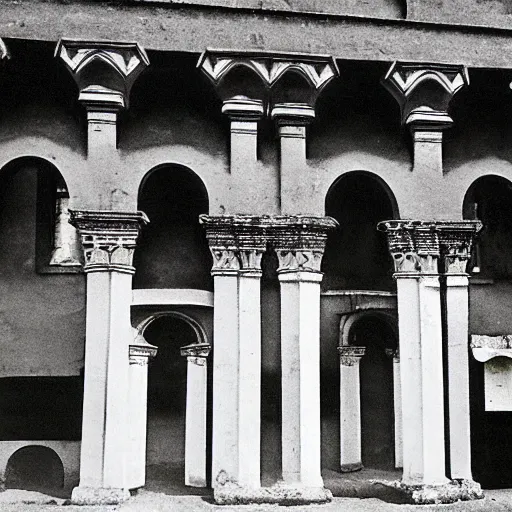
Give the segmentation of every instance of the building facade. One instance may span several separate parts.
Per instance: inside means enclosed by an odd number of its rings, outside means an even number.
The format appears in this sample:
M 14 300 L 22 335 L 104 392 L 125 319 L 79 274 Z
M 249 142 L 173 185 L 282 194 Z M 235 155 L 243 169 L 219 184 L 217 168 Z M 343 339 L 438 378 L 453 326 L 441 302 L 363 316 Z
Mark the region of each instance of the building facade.
M 507 1 L 384 0 L 361 2 L 202 0 L 110 3 L 79 1 L 68 3 L 0 0 L 0 241 L 0 348 L 0 471 L 5 487 L 57 489 L 77 503 L 116 503 L 129 498 L 131 491 L 156 483 L 195 492 L 212 489 L 217 503 L 279 502 L 284 503 L 326 502 L 349 478 L 379 475 L 385 485 L 416 504 L 481 498 L 482 488 L 511 487 L 512 336 L 511 305 L 512 201 L 510 11 Z

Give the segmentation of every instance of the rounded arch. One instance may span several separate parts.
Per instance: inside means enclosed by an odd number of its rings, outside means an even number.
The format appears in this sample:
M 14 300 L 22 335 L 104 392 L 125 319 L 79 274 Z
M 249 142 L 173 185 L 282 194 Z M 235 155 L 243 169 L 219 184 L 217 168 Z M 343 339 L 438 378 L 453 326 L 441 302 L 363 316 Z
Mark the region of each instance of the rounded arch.
M 46 446 L 38 445 L 30 445 L 18 449 L 8 459 L 5 471 L 5 488 L 32 490 L 45 492 L 60 491 L 64 488 L 64 466 L 61 459 L 55 450 Z
M 392 264 L 388 250 L 385 236 L 378 232 L 377 224 L 382 221 L 398 217 L 398 208 L 396 199 L 390 188 L 382 178 L 368 171 L 351 171 L 338 177 L 328 190 L 325 199 L 325 213 L 338 221 L 341 229 L 330 233 L 323 261 L 324 289 L 393 290 L 395 285 L 391 277 Z
M 172 317 L 183 321 L 189 325 L 197 335 L 197 344 L 210 343 L 204 328 L 197 320 L 184 313 L 176 311 L 160 311 L 152 314 L 140 322 L 136 325 L 137 332 L 143 336 L 146 329 L 157 319 L 165 317 Z
M 462 214 L 464 219 L 478 219 L 482 222 L 483 226 L 477 240 L 473 263 L 473 272 L 481 272 L 483 277 L 500 279 L 512 277 L 512 210 L 510 206 L 512 202 L 512 182 L 506 178 L 492 173 L 479 177 L 471 183 L 464 196 L 462 207 Z
M 357 326 L 358 323 L 372 317 L 381 320 L 386 323 L 394 335 L 396 340 L 398 340 L 398 320 L 395 312 L 388 310 L 382 310 L 370 309 L 368 310 L 358 311 L 345 315 L 340 322 L 340 335 L 339 346 L 347 346 L 351 345 L 351 332 L 353 328 Z M 398 342 L 396 348 L 398 351 Z
M 339 175 L 331 184 L 326 193 L 325 201 L 326 215 L 328 215 L 327 210 L 328 202 L 329 198 L 342 183 L 346 179 L 359 176 L 374 181 L 384 191 L 392 209 L 392 219 L 399 219 L 400 217 L 398 203 L 392 189 L 385 180 L 379 175 L 373 172 L 365 170 L 351 170 Z

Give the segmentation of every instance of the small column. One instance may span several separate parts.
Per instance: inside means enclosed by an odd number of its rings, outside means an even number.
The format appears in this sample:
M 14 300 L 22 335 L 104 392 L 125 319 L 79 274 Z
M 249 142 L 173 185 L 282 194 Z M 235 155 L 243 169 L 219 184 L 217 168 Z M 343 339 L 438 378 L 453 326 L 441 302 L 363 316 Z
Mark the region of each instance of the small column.
M 394 422 L 395 456 L 395 468 L 403 468 L 403 432 L 401 384 L 400 359 L 398 351 L 393 356 L 393 379 L 394 401 Z
M 452 479 L 472 481 L 470 426 L 469 370 L 468 354 L 469 348 L 468 326 L 469 316 L 468 279 L 466 269 L 471 253 L 471 249 L 474 236 L 482 228 L 479 221 L 463 221 L 444 225 L 440 234 L 446 284 L 445 290 L 447 343 L 448 377 L 449 440 L 450 450 L 450 475 Z
M 79 101 L 85 106 L 87 113 L 88 132 L 87 151 L 89 171 L 93 175 L 99 191 L 95 190 L 100 196 L 99 204 L 101 208 L 118 209 L 124 208 L 124 194 L 118 197 L 114 192 L 117 187 L 113 182 L 119 159 L 117 152 L 117 123 L 119 112 L 128 108 L 131 88 L 138 77 L 150 63 L 145 52 L 137 43 L 105 42 L 61 39 L 56 48 L 55 53 L 63 62 L 71 74 L 79 89 Z M 90 202 L 97 206 L 98 200 L 90 198 Z
M 337 227 L 337 222 L 328 217 L 282 216 L 273 218 L 272 242 L 279 261 L 278 274 L 281 290 L 281 347 L 282 369 L 282 463 L 284 484 L 301 488 L 319 488 L 318 501 L 324 500 L 320 461 L 320 285 L 322 278 L 320 267 L 328 231 Z
M 71 211 L 71 222 L 78 230 L 84 250 L 85 260 L 84 270 L 87 276 L 87 297 L 84 394 L 80 473 L 80 485 L 73 490 L 72 501 L 77 504 L 111 504 L 120 502 L 129 497 L 129 485 L 127 463 L 129 452 L 129 421 L 130 415 L 128 391 L 130 383 L 129 373 L 129 346 L 133 339 L 130 318 L 133 266 L 133 255 L 140 229 L 148 220 L 142 212 L 83 211 Z
M 340 346 L 338 349 L 340 361 L 340 462 L 341 472 L 350 472 L 357 471 L 363 468 L 361 452 L 361 412 L 359 363 L 365 352 L 365 347 L 345 346 Z
M 133 341 L 129 348 L 129 409 L 131 413 L 129 423 L 129 444 L 127 461 L 128 487 L 132 489 L 143 487 L 146 481 L 146 447 L 147 425 L 147 399 L 148 377 L 148 360 L 156 356 L 157 346 L 150 345 L 136 329 L 132 329 Z
M 187 358 L 187 385 L 186 408 L 185 451 L 185 485 L 195 487 L 206 487 L 206 460 L 207 440 L 206 425 L 207 417 L 207 358 L 212 347 L 208 344 L 199 344 L 195 343 L 181 348 L 181 355 Z
M 410 486 L 433 486 L 448 483 L 445 473 L 444 418 L 441 301 L 438 270 L 439 244 L 435 223 L 416 221 L 387 221 L 379 224 L 379 229 L 388 233 L 389 246 L 394 262 L 396 272 L 399 325 L 403 427 L 403 484 Z
M 222 488 L 226 483 L 234 484 L 242 490 L 260 488 L 260 428 L 261 374 L 261 314 L 260 295 L 261 259 L 266 247 L 266 240 L 258 217 L 242 216 L 222 216 L 216 217 L 201 215 L 200 222 L 204 225 L 214 262 L 212 272 L 214 279 L 214 342 L 213 413 L 212 484 L 214 488 Z

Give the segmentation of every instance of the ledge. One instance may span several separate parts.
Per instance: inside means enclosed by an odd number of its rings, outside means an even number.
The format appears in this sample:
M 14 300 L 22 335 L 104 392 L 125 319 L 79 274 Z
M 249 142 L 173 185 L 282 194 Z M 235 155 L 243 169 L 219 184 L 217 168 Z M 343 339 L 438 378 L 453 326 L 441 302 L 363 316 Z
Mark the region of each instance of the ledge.
M 196 289 L 134 289 L 132 295 L 132 306 L 146 306 L 161 305 L 184 306 L 199 306 L 212 308 L 214 303 L 213 296 L 213 292 Z
M 484 363 L 496 357 L 503 357 L 512 358 L 512 335 L 500 335 L 496 336 L 478 335 L 471 335 L 471 341 L 470 345 L 474 358 L 478 361 Z

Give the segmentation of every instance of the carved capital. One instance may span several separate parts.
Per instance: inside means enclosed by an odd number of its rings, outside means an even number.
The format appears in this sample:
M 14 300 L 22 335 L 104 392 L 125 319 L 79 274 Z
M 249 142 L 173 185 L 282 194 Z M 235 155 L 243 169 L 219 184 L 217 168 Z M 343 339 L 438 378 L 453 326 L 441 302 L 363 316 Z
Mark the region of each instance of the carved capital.
M 145 52 L 138 43 L 117 43 L 90 41 L 80 41 L 61 39 L 56 47 L 55 55 L 61 58 L 77 84 L 79 89 L 79 100 L 85 105 L 88 110 L 99 111 L 115 112 L 128 107 L 129 96 L 132 85 L 140 74 L 149 64 L 149 60 Z
M 451 126 L 453 121 L 448 112 L 450 102 L 455 94 L 464 86 L 469 84 L 469 79 L 467 68 L 461 65 L 408 63 L 394 62 L 382 81 L 383 85 L 393 96 L 399 104 L 401 112 L 401 123 L 408 126 L 413 130 L 420 130 L 429 131 L 442 130 Z
M 278 272 L 320 272 L 321 263 L 329 231 L 336 229 L 339 225 L 335 220 L 329 217 L 293 216 L 276 216 L 271 219 L 270 242 L 276 252 L 279 262 Z
M 198 66 L 214 85 L 223 100 L 229 99 L 238 94 L 243 94 L 260 99 L 266 99 L 270 90 L 270 105 L 292 102 L 313 107 L 321 91 L 339 72 L 334 60 L 331 56 L 317 55 L 302 55 L 282 53 L 224 51 L 220 50 L 206 50 L 199 59 Z M 282 78 L 291 72 L 299 75 L 303 81 L 303 87 L 296 87 L 293 98 L 289 98 L 290 92 L 289 87 L 279 85 Z M 247 83 L 247 74 L 236 74 L 242 67 L 251 70 L 255 76 Z M 237 88 L 238 92 L 234 93 Z
M 481 228 L 481 223 L 477 221 L 426 221 L 404 220 L 394 220 L 379 222 L 378 229 L 387 233 L 389 250 L 393 258 L 396 273 L 438 273 L 438 265 L 439 259 L 444 265 L 444 273 L 464 273 L 469 259 L 473 239 L 475 235 Z
M 158 347 L 152 345 L 146 342 L 146 341 L 142 334 L 138 332 L 136 328 L 132 328 L 132 332 L 134 336 L 133 342 L 129 345 L 129 361 L 130 365 L 136 365 L 143 366 L 147 365 L 149 359 L 155 357 L 157 353 Z
M 143 212 L 118 212 L 97 210 L 70 211 L 70 223 L 77 228 L 81 238 L 85 259 L 84 272 L 115 271 L 129 273 L 134 273 L 133 263 L 133 255 L 140 230 L 149 221 Z
M 338 346 L 338 350 L 340 361 L 341 366 L 353 366 L 358 365 L 361 359 L 365 353 L 366 347 L 346 346 Z
M 266 226 L 261 222 L 261 218 L 257 216 L 231 215 L 217 216 L 200 215 L 200 223 L 206 228 L 206 235 L 213 258 L 212 275 L 218 275 L 224 273 L 235 273 L 247 271 L 254 272 L 261 272 L 261 260 L 267 244 Z
M 196 343 L 181 347 L 180 351 L 182 356 L 187 357 L 187 361 L 198 366 L 207 366 L 207 357 L 209 356 L 211 349 L 211 345 L 208 343 Z

